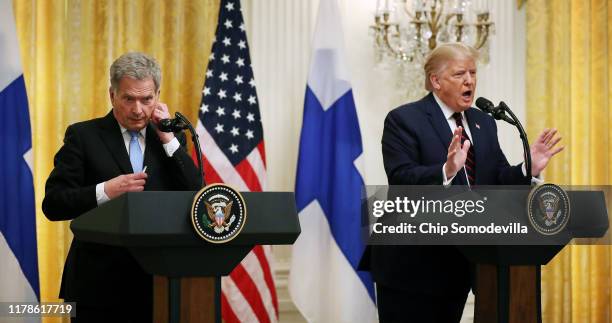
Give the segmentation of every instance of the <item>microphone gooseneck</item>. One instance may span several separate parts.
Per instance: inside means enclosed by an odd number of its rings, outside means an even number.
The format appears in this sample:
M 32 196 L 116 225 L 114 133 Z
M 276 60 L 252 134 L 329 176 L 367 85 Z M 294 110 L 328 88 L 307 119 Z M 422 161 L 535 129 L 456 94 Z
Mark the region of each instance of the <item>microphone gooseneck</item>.
M 531 169 L 532 163 L 528 139 L 525 131 L 520 121 L 507 105 L 502 100 L 496 108 L 490 100 L 480 97 L 475 102 L 476 106 L 484 112 L 493 116 L 497 120 L 503 120 L 517 127 L 520 137 L 522 141 L 525 159 L 526 173 L 526 177 L 531 177 Z M 509 118 L 506 114 L 506 111 L 510 116 Z
M 191 134 L 193 143 L 196 150 L 196 155 L 198 163 L 198 168 L 201 179 L 201 187 L 204 187 L 205 183 L 204 178 L 202 160 L 202 153 L 198 135 L 197 134 L 191 123 L 184 115 L 179 112 L 175 112 L 175 119 L 161 119 L 158 125 L 158 129 L 163 132 L 179 132 L 187 128 Z

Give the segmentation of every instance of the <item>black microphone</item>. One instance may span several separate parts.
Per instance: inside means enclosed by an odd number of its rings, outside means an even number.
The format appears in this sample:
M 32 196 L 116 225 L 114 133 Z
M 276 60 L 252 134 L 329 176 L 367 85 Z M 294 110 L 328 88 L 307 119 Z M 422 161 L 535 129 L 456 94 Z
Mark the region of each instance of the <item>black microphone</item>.
M 480 97 L 476 99 L 475 105 L 484 112 L 490 114 L 494 113 L 493 112 L 494 106 L 492 102 L 485 98 L 481 97 Z
M 179 132 L 183 130 L 188 128 L 187 124 L 177 115 L 177 117 L 173 119 L 161 119 L 158 125 L 158 129 L 163 132 Z
M 476 101 L 476 106 L 482 110 L 482 111 L 491 115 L 497 120 L 502 120 L 511 124 L 516 125 L 515 121 L 506 115 L 504 112 L 510 110 L 502 101 L 499 106 L 495 107 L 492 102 L 485 98 L 479 97 Z
M 204 177 L 202 159 L 202 153 L 198 135 L 190 121 L 182 114 L 179 112 L 175 112 L 175 119 L 161 119 L 157 127 L 160 131 L 165 132 L 179 132 L 185 129 L 188 129 L 192 136 L 192 140 L 196 151 L 196 157 L 197 157 L 199 173 L 201 177 L 201 187 L 204 187 L 205 182 Z
M 505 102 L 501 101 L 500 102 L 498 106 L 501 109 L 506 110 L 504 111 L 509 111 L 510 109 Z
M 506 112 L 510 112 L 511 111 L 509 107 L 502 101 L 500 101 L 500 104 L 496 107 L 495 108 L 495 118 L 498 120 L 503 120 L 513 125 L 516 125 L 516 122 L 512 119 L 506 115 Z
M 531 177 L 531 164 L 532 164 L 530 151 L 528 139 L 525 131 L 520 121 L 507 105 L 502 101 L 500 103 L 497 107 L 493 106 L 492 102 L 480 96 L 476 101 L 475 105 L 484 112 L 492 115 L 495 119 L 499 120 L 503 120 L 517 127 L 522 141 L 525 159 L 525 164 L 527 172 L 526 177 Z M 506 116 L 506 112 L 510 113 L 510 117 Z

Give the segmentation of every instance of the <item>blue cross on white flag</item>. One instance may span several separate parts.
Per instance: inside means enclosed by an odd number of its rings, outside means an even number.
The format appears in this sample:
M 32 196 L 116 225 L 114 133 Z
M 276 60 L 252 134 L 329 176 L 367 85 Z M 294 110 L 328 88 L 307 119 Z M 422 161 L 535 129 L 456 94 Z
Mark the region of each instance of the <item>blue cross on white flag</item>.
M 11 0 L 0 0 L 0 72 L 0 148 L 2 159 L 0 165 L 0 302 L 34 302 L 39 300 L 39 284 L 36 240 L 35 207 L 32 167 L 32 141 L 27 97 L 21 64 Z M 40 319 L 29 318 L 26 322 L 40 322 Z
M 340 16 L 336 0 L 321 0 L 314 38 L 314 49 L 306 92 L 296 183 L 296 200 L 302 232 L 293 247 L 289 286 L 291 297 L 302 314 L 310 322 L 377 322 L 373 285 L 369 273 L 356 271 L 364 248 L 360 233 L 360 200 L 364 183 L 360 170 L 363 151 L 359 124 L 345 60 Z

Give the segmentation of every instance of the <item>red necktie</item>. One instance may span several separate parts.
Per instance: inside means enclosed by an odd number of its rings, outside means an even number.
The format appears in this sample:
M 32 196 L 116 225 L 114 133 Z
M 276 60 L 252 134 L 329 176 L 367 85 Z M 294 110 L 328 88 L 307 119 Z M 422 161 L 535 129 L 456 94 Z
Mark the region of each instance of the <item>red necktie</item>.
M 457 127 L 462 127 L 461 141 L 462 145 L 466 140 L 470 141 L 470 147 L 468 151 L 467 158 L 465 164 L 465 166 L 470 185 L 473 185 L 475 182 L 475 156 L 474 151 L 473 144 L 467 134 L 463 125 L 461 113 L 456 112 L 452 116 L 455 120 Z

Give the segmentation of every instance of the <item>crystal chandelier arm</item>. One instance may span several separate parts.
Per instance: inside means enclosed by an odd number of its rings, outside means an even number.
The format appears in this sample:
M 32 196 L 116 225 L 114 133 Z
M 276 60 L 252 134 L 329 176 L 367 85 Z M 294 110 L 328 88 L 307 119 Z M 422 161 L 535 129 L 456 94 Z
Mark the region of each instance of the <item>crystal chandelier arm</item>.
M 435 24 L 436 28 L 440 28 L 440 21 L 442 17 L 442 14 L 444 10 L 444 3 L 443 1 L 435 0 L 431 8 L 431 20 L 434 26 Z
M 399 28 L 399 24 L 397 23 L 390 22 L 390 12 L 383 12 L 382 15 L 375 15 L 375 24 L 369 27 L 374 31 L 375 45 L 378 49 L 383 49 L 388 52 L 400 59 L 404 60 L 408 59 L 408 55 L 402 50 L 401 45 L 395 48 L 391 39 L 393 37 L 402 37 Z
M 371 27 L 369 28 L 372 29 L 374 33 L 375 44 L 379 49 L 382 44 L 383 46 L 382 34 L 381 36 L 382 32 L 381 27 L 378 25 L 369 26 Z
M 383 15 L 383 21 L 379 24 L 382 31 L 382 42 L 387 49 L 394 55 L 398 57 L 404 57 L 405 53 L 402 52 L 400 48 L 394 48 L 391 42 L 390 37 L 399 37 L 400 32 L 399 31 L 399 23 L 393 23 L 389 22 L 390 15 L 387 11 Z M 395 28 L 395 33 L 392 32 L 391 28 Z
M 490 27 L 494 24 L 489 21 L 489 13 L 487 12 L 485 13 L 481 13 L 477 15 L 477 23 L 475 24 L 477 32 L 476 42 L 474 47 L 477 49 L 481 49 L 487 41 L 490 33 Z
M 463 35 L 463 31 L 466 25 L 463 21 L 464 17 L 462 13 L 458 13 L 456 16 L 457 23 L 456 21 L 455 26 L 455 34 L 456 36 L 455 41 L 458 42 L 462 42 Z
M 428 25 L 431 32 L 431 36 L 429 39 L 429 49 L 432 50 L 437 46 L 437 36 L 439 32 L 442 25 L 441 21 L 444 8 L 444 1 L 435 0 L 430 8 L 429 14 Z
M 450 21 L 457 16 L 457 13 L 449 13 L 448 15 L 447 13 L 445 20 L 444 25 L 449 25 Z
M 487 41 L 489 33 L 488 26 L 484 27 L 477 27 L 477 39 L 474 48 L 478 49 L 478 50 L 482 48 Z
M 415 19 L 415 17 L 408 9 L 407 3 L 405 3 L 403 7 L 404 12 L 413 20 Z
M 390 38 L 391 37 L 395 36 L 389 32 L 388 27 L 392 27 L 390 25 L 385 28 L 385 32 L 383 34 L 383 39 L 385 47 L 387 47 L 390 52 L 398 57 L 402 57 L 406 55 L 405 54 L 400 48 L 395 49 L 391 43 Z M 397 24 L 394 27 L 398 28 Z

